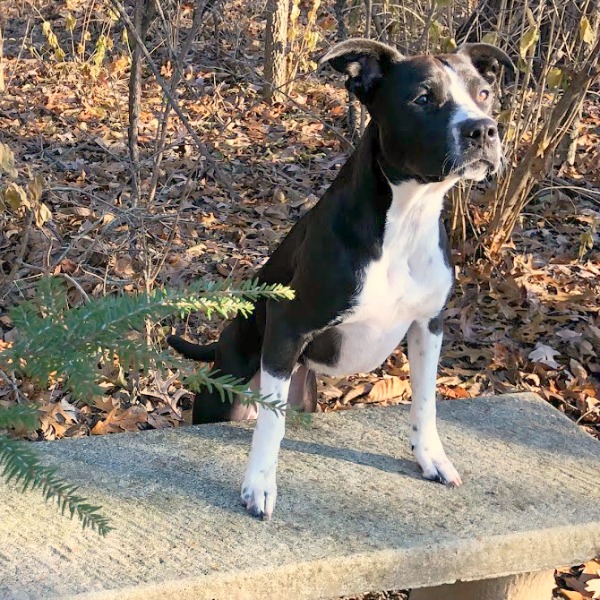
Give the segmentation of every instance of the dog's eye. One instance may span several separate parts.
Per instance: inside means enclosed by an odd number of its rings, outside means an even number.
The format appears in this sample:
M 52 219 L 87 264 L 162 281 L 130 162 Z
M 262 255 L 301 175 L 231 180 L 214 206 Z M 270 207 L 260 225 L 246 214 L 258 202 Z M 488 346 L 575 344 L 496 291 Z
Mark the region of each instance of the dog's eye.
M 485 101 L 489 98 L 490 94 L 490 91 L 485 89 L 483 90 L 481 90 L 478 95 L 478 99 L 480 102 L 484 102 Z
M 417 97 L 414 101 L 414 103 L 421 106 L 425 105 L 429 103 L 431 99 L 431 96 L 429 92 L 426 92 Z

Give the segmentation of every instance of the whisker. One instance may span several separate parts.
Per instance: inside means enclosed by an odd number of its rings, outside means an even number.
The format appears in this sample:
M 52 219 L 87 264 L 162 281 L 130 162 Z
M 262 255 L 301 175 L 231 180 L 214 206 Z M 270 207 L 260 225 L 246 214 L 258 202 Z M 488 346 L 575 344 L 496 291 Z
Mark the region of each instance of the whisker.
M 446 166 L 450 165 L 450 169 L 448 170 L 448 174 L 451 174 L 454 170 L 456 166 L 457 157 L 455 156 L 453 152 L 448 152 L 445 156 L 444 160 L 442 164 L 442 173 L 445 173 Z

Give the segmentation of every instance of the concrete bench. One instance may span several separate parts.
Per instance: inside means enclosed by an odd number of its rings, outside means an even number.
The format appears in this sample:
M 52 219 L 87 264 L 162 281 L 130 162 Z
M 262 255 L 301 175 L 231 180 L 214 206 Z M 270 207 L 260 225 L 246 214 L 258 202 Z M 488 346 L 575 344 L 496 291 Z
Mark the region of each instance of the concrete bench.
M 454 490 L 421 479 L 408 448 L 408 411 L 406 407 L 377 408 L 317 415 L 310 426 L 289 426 L 279 465 L 279 504 L 270 523 L 250 519 L 239 504 L 238 493 L 252 432 L 248 424 L 221 424 L 46 443 L 41 449 L 93 502 L 101 504 L 115 529 L 106 539 L 81 530 L 77 522 L 61 517 L 35 493 L 21 495 L 2 483 L 0 491 L 0 598 L 14 600 L 34 598 L 219 600 L 324 599 L 386 589 L 418 588 L 411 593 L 418 600 L 551 599 L 549 568 L 577 563 L 600 553 L 600 445 L 552 407 L 532 395 L 523 394 L 439 403 L 439 427 L 448 452 L 463 475 L 464 485 Z

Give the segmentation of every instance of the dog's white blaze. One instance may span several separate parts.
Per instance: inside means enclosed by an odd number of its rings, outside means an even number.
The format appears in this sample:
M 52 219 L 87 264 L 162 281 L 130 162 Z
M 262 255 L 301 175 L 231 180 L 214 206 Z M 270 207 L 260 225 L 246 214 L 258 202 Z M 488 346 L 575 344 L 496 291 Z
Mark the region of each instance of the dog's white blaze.
M 391 186 L 393 197 L 387 216 L 381 257 L 367 266 L 362 278 L 362 285 L 353 309 L 346 314 L 336 329 L 342 335 L 339 359 L 335 365 L 325 365 L 309 362 L 309 366 L 319 373 L 339 376 L 370 371 L 379 366 L 393 351 L 400 342 L 415 319 L 430 319 L 441 311 L 452 283 L 452 272 L 446 264 L 440 244 L 439 221 L 444 195 L 459 178 L 453 177 L 439 183 L 423 184 L 411 181 Z
M 454 145 L 454 156 L 458 159 L 462 151 L 461 136 L 461 126 L 463 122 L 472 119 L 477 119 L 488 118 L 487 114 L 481 110 L 470 94 L 465 84 L 453 69 L 446 66 L 445 69 L 450 79 L 449 93 L 457 107 L 450 121 L 450 129 Z M 487 174 L 487 167 L 480 165 L 478 167 L 472 168 L 463 174 L 466 178 L 476 180 L 482 180 Z
M 468 119 L 476 119 L 488 117 L 477 104 L 469 92 L 464 82 L 457 74 L 454 70 L 449 67 L 444 67 L 450 78 L 449 94 L 458 108 L 452 118 L 452 126 Z

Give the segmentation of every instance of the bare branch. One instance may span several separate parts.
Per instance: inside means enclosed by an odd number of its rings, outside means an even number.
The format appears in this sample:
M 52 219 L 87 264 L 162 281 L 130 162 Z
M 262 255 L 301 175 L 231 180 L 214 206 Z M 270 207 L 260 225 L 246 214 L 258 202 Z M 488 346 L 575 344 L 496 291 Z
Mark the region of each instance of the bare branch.
M 199 137 L 190 123 L 188 119 L 179 106 L 168 85 L 162 77 L 149 52 L 145 46 L 123 6 L 118 0 L 111 0 L 112 5 L 115 7 L 126 26 L 129 34 L 134 37 L 146 59 L 148 65 L 169 103 L 187 130 L 195 144 L 214 170 L 216 178 L 228 192 L 232 200 L 239 201 L 239 195 L 235 191 L 231 182 L 211 155 L 209 149 Z

